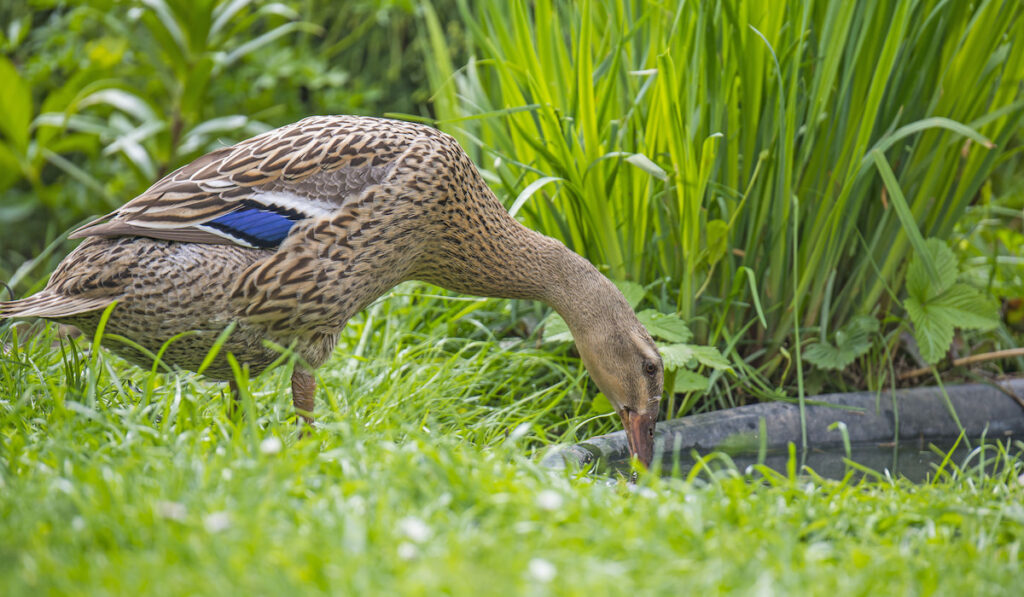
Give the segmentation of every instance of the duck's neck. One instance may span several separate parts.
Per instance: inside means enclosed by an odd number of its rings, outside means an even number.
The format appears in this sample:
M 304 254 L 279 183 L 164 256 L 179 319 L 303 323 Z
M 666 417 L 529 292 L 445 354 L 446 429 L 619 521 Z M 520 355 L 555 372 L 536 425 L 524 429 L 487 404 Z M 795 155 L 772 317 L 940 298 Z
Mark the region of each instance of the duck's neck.
M 614 319 L 632 310 L 616 287 L 590 263 L 558 241 L 528 229 L 511 218 L 498 201 L 491 196 L 469 214 L 465 214 L 470 225 L 445 225 L 428 254 L 425 267 L 419 273 L 418 278 L 458 292 L 480 296 L 539 300 L 554 308 L 565 320 L 575 335 L 591 326 Z

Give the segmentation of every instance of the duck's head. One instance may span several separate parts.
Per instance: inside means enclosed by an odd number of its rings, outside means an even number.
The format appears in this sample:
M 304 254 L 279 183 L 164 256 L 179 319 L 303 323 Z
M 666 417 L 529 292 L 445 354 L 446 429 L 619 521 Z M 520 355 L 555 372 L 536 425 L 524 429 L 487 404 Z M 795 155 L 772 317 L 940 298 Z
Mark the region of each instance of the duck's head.
M 659 406 L 663 388 L 663 364 L 655 343 L 644 327 L 635 317 L 630 309 L 627 317 L 615 318 L 594 326 L 577 336 L 577 347 L 588 371 L 599 388 L 609 400 L 622 420 L 631 452 L 640 462 L 649 467 L 653 456 L 655 424 L 659 413 Z

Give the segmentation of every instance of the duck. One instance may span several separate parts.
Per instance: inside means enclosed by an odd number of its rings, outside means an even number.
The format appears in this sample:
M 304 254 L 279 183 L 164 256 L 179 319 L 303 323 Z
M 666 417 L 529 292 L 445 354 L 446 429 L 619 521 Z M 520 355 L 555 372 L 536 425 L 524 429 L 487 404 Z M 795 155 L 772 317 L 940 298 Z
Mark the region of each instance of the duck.
M 292 400 L 300 422 L 313 424 L 316 369 L 328 360 L 348 319 L 399 283 L 413 279 L 474 296 L 543 301 L 565 319 L 586 370 L 621 418 L 632 456 L 649 467 L 663 385 L 663 364 L 656 345 L 619 290 L 595 266 L 557 240 L 525 227 L 507 212 L 455 138 L 424 124 L 362 116 L 312 116 L 208 153 L 164 177 L 118 209 L 71 232 L 68 238 L 84 240 L 56 267 L 44 289 L 24 299 L 0 302 L 0 318 L 34 317 L 72 325 L 91 337 L 103 323 L 102 345 L 136 365 L 151 367 L 156 359 L 177 368 L 202 372 L 209 380 L 235 382 L 228 354 L 255 375 L 281 361 L 282 346 L 297 354 L 291 378 Z M 219 342 L 221 351 L 204 367 L 204 359 Z

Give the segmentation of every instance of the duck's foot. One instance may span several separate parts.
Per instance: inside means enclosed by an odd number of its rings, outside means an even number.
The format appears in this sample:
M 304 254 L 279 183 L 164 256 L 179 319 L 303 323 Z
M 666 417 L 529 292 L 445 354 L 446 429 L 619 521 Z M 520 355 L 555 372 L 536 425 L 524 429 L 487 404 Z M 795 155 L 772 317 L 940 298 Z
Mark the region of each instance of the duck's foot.
M 296 365 L 293 371 L 292 381 L 293 404 L 299 418 L 299 422 L 303 427 L 303 432 L 314 426 L 314 398 L 316 386 L 316 380 L 312 373 Z

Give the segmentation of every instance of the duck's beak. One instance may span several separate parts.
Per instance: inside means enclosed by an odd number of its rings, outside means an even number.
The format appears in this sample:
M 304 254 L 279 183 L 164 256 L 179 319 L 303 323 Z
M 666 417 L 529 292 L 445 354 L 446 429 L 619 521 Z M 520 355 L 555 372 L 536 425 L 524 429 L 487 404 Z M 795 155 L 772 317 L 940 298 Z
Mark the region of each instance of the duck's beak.
M 654 433 L 657 414 L 656 410 L 651 413 L 641 414 L 623 407 L 619 412 L 626 434 L 631 456 L 635 456 L 645 467 L 649 468 L 653 457 L 654 439 Z

